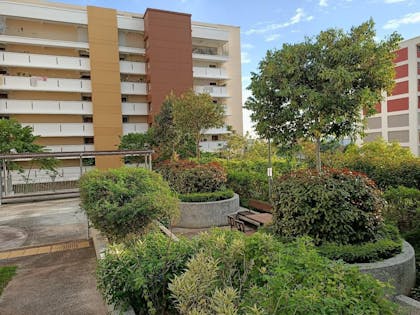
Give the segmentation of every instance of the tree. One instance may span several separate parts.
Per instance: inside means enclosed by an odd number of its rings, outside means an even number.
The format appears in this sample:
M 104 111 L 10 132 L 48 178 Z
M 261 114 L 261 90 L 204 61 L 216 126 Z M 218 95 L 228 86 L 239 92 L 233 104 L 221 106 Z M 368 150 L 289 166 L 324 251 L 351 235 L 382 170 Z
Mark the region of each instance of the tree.
M 141 133 L 130 133 L 121 137 L 121 141 L 119 146 L 119 150 L 147 150 L 151 148 L 152 141 L 153 137 L 153 129 L 149 128 L 147 132 L 143 134 Z M 125 161 L 129 163 L 136 163 L 138 164 L 144 162 L 144 156 L 130 156 L 125 158 Z
M 194 142 L 190 135 L 182 132 L 175 124 L 173 110 L 177 97 L 172 93 L 166 97 L 166 98 L 162 105 L 160 113 L 155 118 L 155 124 L 153 127 L 153 133 L 152 142 L 153 146 L 157 147 L 158 152 L 161 159 L 167 159 L 179 156 L 184 158 L 193 156 L 195 148 Z
M 0 153 L 6 154 L 13 153 L 40 153 L 44 152 L 44 146 L 35 143 L 38 137 L 33 135 L 31 126 L 23 126 L 17 121 L 13 119 L 0 119 Z M 27 182 L 29 180 L 30 170 L 35 164 L 39 164 L 40 168 L 48 170 L 56 174 L 55 168 L 59 162 L 53 158 L 37 158 L 31 160 L 31 162 L 28 174 L 25 178 Z M 18 163 L 11 161 L 7 161 L 6 166 L 8 170 L 16 169 L 23 173 L 23 168 Z
M 341 139 L 345 137 L 354 138 L 362 132 L 364 127 L 364 119 L 360 113 L 364 110 L 368 116 L 375 112 L 375 105 L 382 100 L 383 92 L 391 92 L 394 85 L 394 53 L 401 38 L 398 34 L 394 33 L 385 40 L 377 42 L 375 38 L 374 22 L 370 20 L 354 28 L 347 33 L 338 29 L 329 29 L 322 32 L 314 38 L 306 38 L 304 42 L 296 44 L 284 44 L 281 50 L 268 51 L 265 58 L 259 63 L 259 73 L 251 73 L 251 83 L 249 87 L 253 95 L 247 101 L 244 107 L 252 111 L 251 118 L 256 124 L 257 133 L 266 138 L 272 138 L 277 142 L 287 146 L 294 146 L 302 139 L 316 142 L 317 170 L 321 171 L 320 149 L 321 141 L 330 138 Z
M 200 159 L 200 143 L 202 135 L 202 131 L 211 128 L 215 128 L 222 127 L 224 123 L 224 115 L 225 113 L 223 105 L 217 103 L 213 103 L 211 96 L 208 94 L 197 94 L 193 91 L 189 91 L 174 99 L 173 108 L 173 117 L 176 129 L 180 131 L 183 134 L 188 134 L 192 136 L 195 142 L 196 148 L 196 157 Z

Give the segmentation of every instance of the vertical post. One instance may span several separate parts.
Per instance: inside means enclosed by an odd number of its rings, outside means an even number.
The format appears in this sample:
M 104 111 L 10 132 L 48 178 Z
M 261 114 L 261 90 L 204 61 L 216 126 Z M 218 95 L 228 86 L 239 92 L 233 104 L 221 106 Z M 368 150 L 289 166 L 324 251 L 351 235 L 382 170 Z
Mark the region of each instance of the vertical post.
M 269 190 L 269 200 L 271 203 L 272 197 L 272 169 L 271 152 L 271 140 L 269 137 L 268 142 L 268 166 L 267 171 Z
M 83 173 L 83 169 L 82 158 L 82 154 L 80 154 L 79 159 L 80 174 L 80 178 L 82 177 Z
M 0 170 L 0 206 L 2 203 L 3 187 L 3 183 L 2 170 Z

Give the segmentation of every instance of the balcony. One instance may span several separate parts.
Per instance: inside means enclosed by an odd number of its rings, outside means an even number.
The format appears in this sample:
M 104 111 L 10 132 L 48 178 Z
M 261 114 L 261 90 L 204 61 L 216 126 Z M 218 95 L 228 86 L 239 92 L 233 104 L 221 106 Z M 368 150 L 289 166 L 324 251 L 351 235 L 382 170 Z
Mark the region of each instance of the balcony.
M 193 76 L 194 78 L 207 79 L 228 79 L 227 73 L 225 69 L 220 68 L 200 67 L 193 67 Z
M 67 92 L 91 92 L 91 84 L 90 80 L 72 79 L 64 79 L 41 77 L 31 77 L 9 76 L 0 77 L 0 90 L 17 90 L 40 91 Z
M 209 152 L 216 152 L 222 149 L 226 146 L 227 142 L 225 141 L 202 141 L 204 142 L 200 142 L 200 148 L 202 151 Z
M 146 123 L 123 123 L 123 135 L 125 135 L 131 133 L 146 133 L 148 129 L 148 124 Z
M 94 135 L 92 123 L 22 123 L 23 126 L 30 126 L 33 130 L 33 134 L 43 137 L 91 137 Z
M 46 146 L 45 145 L 44 150 L 48 152 L 66 152 L 85 151 L 94 151 L 94 145 L 92 144 L 85 144 L 83 145 L 64 145 Z
M 196 93 L 206 93 L 210 94 L 211 97 L 218 97 L 225 98 L 229 97 L 229 96 L 227 92 L 227 88 L 226 87 L 218 86 L 196 86 L 195 85 L 194 90 Z
M 89 58 L 70 57 L 64 56 L 43 55 L 39 54 L 18 53 L 12 52 L 0 52 L 0 66 L 13 66 L 17 67 L 40 68 L 55 69 L 74 70 L 78 70 L 89 71 L 90 67 Z
M 141 62 L 121 61 L 120 62 L 120 72 L 126 74 L 130 74 L 145 75 L 146 73 L 146 64 Z
M 126 116 L 133 115 L 148 115 L 148 104 L 146 103 L 122 103 L 122 115 L 128 115 Z
M 202 134 L 207 135 L 215 135 L 230 134 L 231 132 L 232 131 L 228 131 L 227 127 L 224 127 L 220 128 L 213 128 L 205 130 L 202 131 Z
M 82 115 L 91 115 L 93 111 L 92 110 L 92 102 L 74 101 L 61 101 L 39 100 L 18 100 L 0 99 L 0 113 L 9 114 L 59 114 Z
M 217 28 L 205 26 L 197 25 L 192 25 L 192 37 L 194 38 L 207 39 L 226 42 L 229 40 L 229 33 L 228 31 Z
M 127 82 L 121 82 L 121 94 L 134 95 L 147 95 L 147 84 L 143 83 Z

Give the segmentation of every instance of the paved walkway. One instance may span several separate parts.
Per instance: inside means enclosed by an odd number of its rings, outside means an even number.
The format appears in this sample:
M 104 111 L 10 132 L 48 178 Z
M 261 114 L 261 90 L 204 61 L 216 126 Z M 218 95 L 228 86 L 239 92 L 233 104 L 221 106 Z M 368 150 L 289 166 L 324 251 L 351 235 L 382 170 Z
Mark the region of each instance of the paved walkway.
M 9 283 L 0 298 L 0 315 L 103 315 L 108 314 L 100 294 L 96 290 L 95 270 L 96 262 L 95 250 L 91 247 L 78 249 L 54 252 L 47 254 L 28 256 L 0 261 L 0 265 L 18 265 L 16 276 Z

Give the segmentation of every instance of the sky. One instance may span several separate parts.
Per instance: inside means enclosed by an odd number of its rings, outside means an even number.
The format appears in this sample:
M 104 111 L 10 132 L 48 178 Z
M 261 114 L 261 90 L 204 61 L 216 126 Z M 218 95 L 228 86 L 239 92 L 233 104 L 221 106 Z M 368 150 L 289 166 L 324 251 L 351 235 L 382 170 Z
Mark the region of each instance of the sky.
M 361 24 L 371 18 L 376 22 L 377 40 L 384 39 L 396 30 L 406 40 L 420 35 L 420 0 L 259 0 L 253 1 L 241 0 L 129 0 L 117 1 L 95 0 L 58 0 L 56 1 L 81 5 L 94 5 L 143 14 L 148 7 L 152 8 L 183 12 L 192 14 L 192 20 L 212 23 L 233 25 L 241 28 L 242 83 L 243 89 L 243 103 L 251 93 L 246 89 L 250 82 L 250 73 L 258 71 L 258 65 L 268 50 L 281 49 L 283 43 L 295 43 L 302 42 L 306 36 L 311 37 L 328 28 L 341 28 L 348 31 L 352 26 Z M 244 109 L 244 131 L 252 130 L 252 125 L 248 112 Z

